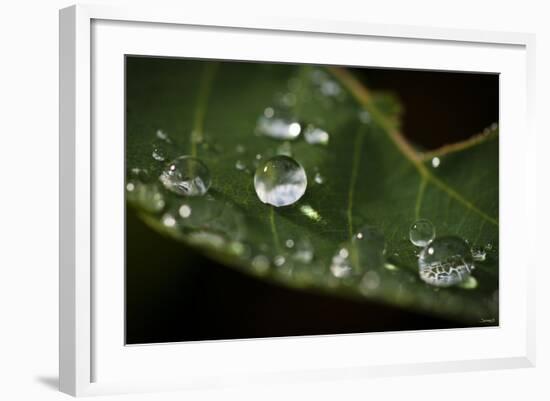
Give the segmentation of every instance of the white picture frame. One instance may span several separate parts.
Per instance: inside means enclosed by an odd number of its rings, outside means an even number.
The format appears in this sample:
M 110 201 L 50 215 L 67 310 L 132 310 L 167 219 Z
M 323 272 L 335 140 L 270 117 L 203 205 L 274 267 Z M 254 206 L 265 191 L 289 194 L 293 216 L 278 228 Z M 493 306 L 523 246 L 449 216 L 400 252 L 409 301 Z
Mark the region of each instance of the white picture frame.
M 520 252 L 531 247 L 524 232 L 535 232 L 535 134 L 531 127 L 534 97 L 534 36 L 529 34 L 383 25 L 344 21 L 297 20 L 255 16 L 230 17 L 146 8 L 117 8 L 79 5 L 60 10 L 60 390 L 77 396 L 125 392 L 207 388 L 237 385 L 332 379 L 535 366 L 534 312 L 534 259 Z M 501 324 L 498 328 L 444 330 L 439 331 L 210 342 L 126 347 L 123 341 L 121 236 L 123 204 L 114 201 L 114 209 L 104 205 L 105 196 L 119 200 L 122 195 L 122 170 L 106 178 L 106 169 L 122 161 L 121 100 L 121 54 L 138 54 L 274 61 L 297 61 L 427 69 L 496 72 L 501 74 L 501 220 L 515 230 L 501 230 Z M 354 46 L 368 46 L 373 56 L 369 62 L 348 50 Z M 268 53 L 253 44 L 258 37 L 270 45 Z M 115 135 L 107 139 L 97 133 L 115 127 Z M 116 229 L 107 231 L 104 221 L 109 220 Z M 232 45 L 218 43 L 222 34 Z M 429 345 L 453 344 L 441 350 Z M 333 49 L 329 54 L 321 54 L 320 48 Z M 296 359 L 284 358 L 285 354 L 296 355 Z M 338 37 L 338 48 L 330 42 Z

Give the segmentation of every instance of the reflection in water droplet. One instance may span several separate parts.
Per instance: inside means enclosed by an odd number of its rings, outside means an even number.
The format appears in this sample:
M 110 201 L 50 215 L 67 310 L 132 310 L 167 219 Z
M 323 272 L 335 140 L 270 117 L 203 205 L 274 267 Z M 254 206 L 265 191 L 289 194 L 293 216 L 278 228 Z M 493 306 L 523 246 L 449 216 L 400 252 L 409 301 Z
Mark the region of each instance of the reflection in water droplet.
M 180 156 L 167 165 L 159 178 L 167 189 L 179 195 L 192 196 L 198 196 L 203 195 L 209 190 L 211 183 L 211 177 L 209 169 L 200 159 L 190 156 Z
M 465 280 L 470 274 L 474 267 L 472 257 L 469 248 L 464 240 L 458 237 L 442 237 L 434 239 L 426 248 L 421 251 L 418 262 L 420 278 L 427 283 L 439 287 L 446 287 L 458 284 Z
M 309 124 L 304 131 L 304 137 L 307 143 L 314 144 L 327 145 L 329 141 L 329 134 L 325 131 L 310 124 Z
M 298 201 L 305 193 L 307 186 L 307 179 L 306 174 L 302 166 L 293 159 L 287 156 L 278 155 L 261 164 L 256 171 L 254 178 L 254 185 L 257 195 L 262 202 L 278 207 L 290 205 Z
M 472 247 L 471 250 L 472 257 L 474 261 L 479 261 L 481 262 L 486 260 L 486 251 L 483 249 L 479 247 Z
M 409 239 L 415 246 L 420 247 L 424 247 L 430 243 L 435 237 L 435 227 L 429 220 L 425 219 L 419 219 L 410 226 L 409 233 Z
M 435 168 L 439 167 L 441 161 L 440 160 L 438 157 L 434 157 L 431 162 L 433 167 Z
M 286 118 L 278 117 L 267 117 L 263 115 L 259 118 L 256 129 L 258 133 L 273 138 L 283 140 L 292 140 L 297 138 L 301 131 L 301 125 L 297 122 Z
M 317 172 L 314 177 L 314 179 L 315 183 L 319 184 L 323 184 L 324 182 L 324 177 L 318 172 Z

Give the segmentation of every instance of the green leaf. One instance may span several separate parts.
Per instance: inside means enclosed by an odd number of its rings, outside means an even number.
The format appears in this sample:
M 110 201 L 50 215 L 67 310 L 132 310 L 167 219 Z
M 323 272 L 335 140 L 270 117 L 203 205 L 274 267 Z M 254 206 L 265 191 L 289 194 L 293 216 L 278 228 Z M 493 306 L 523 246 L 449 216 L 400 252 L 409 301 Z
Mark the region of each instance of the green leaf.
M 127 183 L 141 182 L 140 190 L 128 194 L 128 201 L 146 222 L 162 233 L 197 247 L 210 257 L 232 268 L 287 286 L 325 292 L 366 301 L 372 300 L 472 324 L 498 324 L 498 133 L 496 127 L 463 143 L 451 145 L 430 153 L 420 153 L 398 133 L 400 107 L 391 96 L 371 94 L 345 69 L 293 65 L 136 58 L 127 60 Z M 438 236 L 455 235 L 465 239 L 473 246 L 491 246 L 485 261 L 476 263 L 473 278 L 466 285 L 439 289 L 424 283 L 418 276 L 417 249 L 408 240 L 409 227 L 417 218 L 427 218 L 434 223 Z M 259 154 L 263 160 L 272 155 L 288 151 L 307 170 L 308 186 L 305 195 L 292 206 L 275 208 L 260 202 L 254 190 L 253 175 Z M 386 264 L 367 267 L 353 266 L 360 274 L 348 279 L 335 278 L 329 268 L 335 254 L 364 225 L 375 226 L 384 234 L 386 246 Z M 170 158 L 185 154 L 197 156 L 210 168 L 213 183 L 206 197 L 189 199 L 180 197 L 164 189 L 157 178 Z M 257 134 L 258 119 L 268 107 L 285 113 L 304 127 L 311 124 L 328 132 L 330 136 L 328 145 L 306 143 L 303 134 L 288 143 Z M 295 257 L 296 248 L 309 242 L 314 250 L 311 262 Z M 183 202 L 192 215 L 185 219 L 177 212 Z M 168 135 L 170 143 L 156 136 L 157 129 Z M 153 149 L 165 159 L 159 162 L 152 157 Z M 146 169 L 149 177 L 136 178 Z M 432 164 L 434 158 L 440 162 L 436 169 Z

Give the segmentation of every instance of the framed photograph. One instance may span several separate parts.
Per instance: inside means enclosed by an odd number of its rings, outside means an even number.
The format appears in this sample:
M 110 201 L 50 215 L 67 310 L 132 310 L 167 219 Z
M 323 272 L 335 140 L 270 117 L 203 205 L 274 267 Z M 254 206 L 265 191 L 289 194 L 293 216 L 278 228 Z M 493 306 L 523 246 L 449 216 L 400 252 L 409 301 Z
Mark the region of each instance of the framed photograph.
M 528 232 L 534 228 L 534 133 L 530 130 L 534 81 L 534 36 L 526 34 L 251 17 L 240 18 L 138 9 L 114 9 L 102 6 L 74 6 L 60 11 L 60 390 L 73 395 L 206 388 L 240 385 L 533 366 L 535 359 L 533 269 Z

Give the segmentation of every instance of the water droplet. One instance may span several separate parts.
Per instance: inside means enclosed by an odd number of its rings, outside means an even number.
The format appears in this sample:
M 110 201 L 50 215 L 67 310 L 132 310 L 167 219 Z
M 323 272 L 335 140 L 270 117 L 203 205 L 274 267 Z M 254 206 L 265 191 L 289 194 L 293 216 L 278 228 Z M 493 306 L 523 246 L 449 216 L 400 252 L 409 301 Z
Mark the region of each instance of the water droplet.
M 306 264 L 310 263 L 313 259 L 314 255 L 314 248 L 312 244 L 309 239 L 304 237 L 297 241 L 294 252 L 292 256 L 293 260 L 300 263 Z
M 163 210 L 165 206 L 165 200 L 163 195 L 157 185 L 153 184 L 147 184 L 136 180 L 128 182 L 126 186 L 127 192 L 127 199 L 132 202 L 137 204 L 141 208 L 150 213 L 157 213 Z
M 321 93 L 326 96 L 330 96 L 331 97 L 340 95 L 341 91 L 341 87 L 340 86 L 337 82 L 328 79 L 326 80 L 322 81 L 320 85 Z
M 239 160 L 237 160 L 237 162 L 235 164 L 235 168 L 240 171 L 244 170 L 246 167 L 245 163 L 243 161 Z
M 365 111 L 364 109 L 359 111 L 358 116 L 361 123 L 366 124 L 370 123 L 372 119 L 370 114 L 366 109 Z
M 304 195 L 307 185 L 307 179 L 305 171 L 299 163 L 290 157 L 280 155 L 272 158 L 262 163 L 256 171 L 254 178 L 254 185 L 258 198 L 263 202 L 277 207 L 290 205 L 298 201 Z
M 264 255 L 256 255 L 252 260 L 252 266 L 259 274 L 264 273 L 268 271 L 270 266 L 269 258 Z
M 162 223 L 167 227 L 172 228 L 176 226 L 176 220 L 173 215 L 172 215 L 168 213 L 162 216 Z
M 461 283 L 459 285 L 460 288 L 467 289 L 473 289 L 477 288 L 478 284 L 478 282 L 475 277 L 474 277 L 470 275 Z
M 295 241 L 291 239 L 287 239 L 285 242 L 285 246 L 288 248 L 293 248 L 295 244 L 294 242 Z
M 156 145 L 153 145 L 152 156 L 156 161 L 161 161 L 161 162 L 166 160 L 166 153 L 164 149 L 160 146 Z
M 314 179 L 315 183 L 319 184 L 323 184 L 324 182 L 324 177 L 318 172 L 316 173 L 315 174 Z
M 329 141 L 329 134 L 325 131 L 310 124 L 306 128 L 304 131 L 304 137 L 307 143 L 314 144 L 327 145 Z
M 485 247 L 485 250 L 489 251 L 493 249 L 493 245 L 491 243 L 487 243 Z
M 301 131 L 301 126 L 299 123 L 288 118 L 271 116 L 271 117 L 267 117 L 265 112 L 259 119 L 256 128 L 258 133 L 275 139 L 284 140 L 292 140 L 297 138 Z M 271 113 L 267 114 L 271 115 Z
M 178 211 L 179 215 L 183 218 L 189 218 L 191 214 L 192 210 L 190 206 L 185 204 L 181 205 Z
M 469 276 L 472 269 L 474 268 L 473 261 L 469 248 L 464 240 L 458 237 L 440 237 L 435 239 L 425 248 L 421 251 L 418 262 L 420 278 L 427 283 L 439 287 L 446 287 L 458 284 L 462 282 Z
M 420 219 L 415 222 L 410 226 L 409 233 L 409 238 L 411 242 L 414 245 L 418 247 L 424 247 L 430 243 L 435 237 L 435 228 L 429 220 L 425 219 Z
M 432 165 L 434 168 L 438 168 L 440 164 L 441 161 L 440 160 L 438 157 L 433 157 L 431 161 Z
M 240 154 L 244 153 L 246 150 L 246 149 L 243 145 L 239 144 L 238 144 L 235 149 L 236 149 L 236 152 Z
M 219 249 L 224 247 L 226 243 L 226 239 L 222 236 L 216 233 L 204 230 L 199 231 L 195 231 L 188 234 L 188 238 L 190 241 L 199 245 L 204 245 Z
M 208 168 L 200 159 L 190 156 L 180 156 L 167 165 L 159 178 L 167 189 L 179 195 L 192 196 L 197 196 L 204 195 L 210 187 L 211 183 L 211 176 Z
M 353 270 L 351 263 L 349 259 L 349 251 L 346 247 L 341 247 L 336 253 L 333 257 L 330 266 L 330 270 L 333 276 L 337 278 L 343 278 L 348 277 L 352 274 Z
M 479 247 L 472 247 L 471 250 L 472 257 L 474 261 L 479 261 L 481 262 L 486 260 L 486 251 L 483 249 Z
M 384 266 L 387 270 L 394 271 L 398 269 L 394 264 L 389 263 L 385 263 Z
M 319 212 L 309 205 L 305 204 L 307 205 L 302 205 L 300 206 L 300 210 L 304 215 L 312 220 L 319 222 L 323 219 L 322 218 Z
M 380 278 L 377 272 L 373 271 L 368 271 L 364 276 L 360 284 L 360 289 L 363 294 L 366 294 L 378 288 L 380 284 Z
M 286 258 L 282 255 L 278 255 L 274 258 L 274 262 L 275 266 L 280 267 L 284 265 L 286 261 Z
M 274 115 L 274 109 L 272 107 L 268 107 L 264 109 L 263 115 L 267 118 L 272 118 Z
M 160 129 L 156 131 L 156 137 L 159 139 L 168 143 L 172 143 L 172 142 L 167 133 L 164 131 Z

